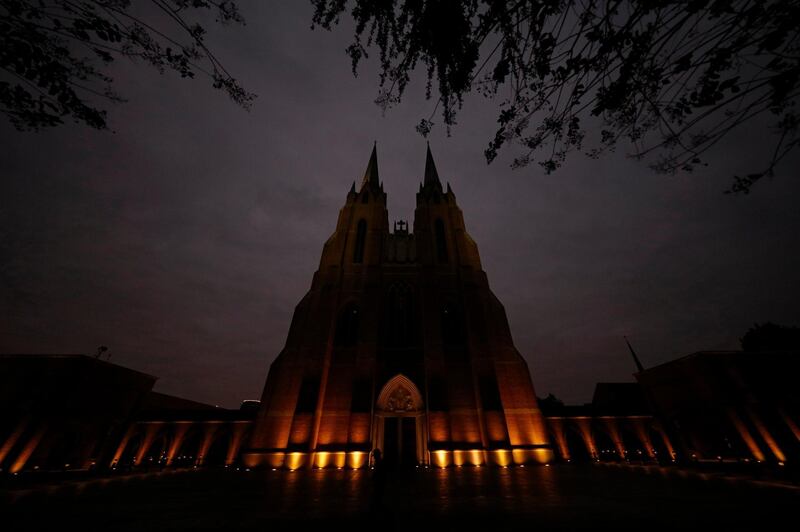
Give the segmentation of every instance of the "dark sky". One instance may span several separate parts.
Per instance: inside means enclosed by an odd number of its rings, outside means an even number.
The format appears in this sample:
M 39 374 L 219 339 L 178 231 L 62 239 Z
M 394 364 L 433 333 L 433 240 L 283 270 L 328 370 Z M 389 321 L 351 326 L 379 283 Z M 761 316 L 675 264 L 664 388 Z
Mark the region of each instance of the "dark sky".
M 355 79 L 344 51 L 351 31 L 310 31 L 311 7 L 303 2 L 239 2 L 248 23 L 244 28 L 211 29 L 209 41 L 230 71 L 259 98 L 250 114 L 235 106 L 205 79 L 185 80 L 121 60 L 113 70 L 117 89 L 130 101 L 110 109 L 112 133 L 69 125 L 39 134 L 19 133 L 0 121 L 0 353 L 93 353 L 100 344 L 109 345 L 114 362 L 158 376 L 157 390 L 229 407 L 260 394 L 270 363 L 283 346 L 294 307 L 308 289 L 324 243 L 331 233 L 351 182 L 362 177 L 373 141 L 377 139 L 380 171 L 388 196 L 390 221 L 413 217 L 414 196 L 424 168 L 425 143 L 413 126 L 433 109 L 420 82 L 411 86 L 403 103 L 383 116 L 373 101 L 378 90 L 374 64 L 367 63 Z M 482 153 L 494 133 L 496 103 L 469 97 L 450 138 L 438 127 L 430 140 L 441 178 L 452 185 L 494 291 L 505 305 L 516 345 L 528 361 L 539 396 L 552 392 L 568 402 L 588 402 L 597 381 L 629 381 L 634 368 L 622 338 L 627 333 L 646 367 L 699 350 L 738 348 L 738 338 L 756 321 L 800 325 L 799 156 L 786 160 L 773 180 L 759 184 L 750 196 L 723 195 L 734 174 L 760 169 L 771 140 L 767 121 L 754 122 L 728 139 L 712 155 L 710 169 L 693 175 L 659 176 L 627 158 L 623 149 L 596 162 L 576 153 L 558 173 L 546 177 L 537 166 L 511 171 L 511 150 L 487 167 Z

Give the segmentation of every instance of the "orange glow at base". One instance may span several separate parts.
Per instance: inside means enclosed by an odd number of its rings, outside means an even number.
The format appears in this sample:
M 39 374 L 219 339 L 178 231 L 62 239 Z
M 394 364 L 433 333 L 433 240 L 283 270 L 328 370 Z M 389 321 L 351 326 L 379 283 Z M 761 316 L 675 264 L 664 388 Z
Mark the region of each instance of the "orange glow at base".
M 513 456 L 511 450 L 493 450 L 491 454 L 492 463 L 499 466 L 506 467 L 513 464 Z
M 347 466 L 352 469 L 359 469 L 366 466 L 367 461 L 368 453 L 364 452 L 356 451 L 347 454 Z
M 543 448 L 538 448 L 534 449 L 512 449 L 513 463 L 520 465 L 529 463 L 540 464 L 548 464 L 554 461 L 554 453 L 551 449 Z
M 781 408 L 779 410 L 779 414 L 791 431 L 797 440 L 800 441 L 800 428 L 790 416 Z
M 293 453 L 289 453 L 286 458 L 286 465 L 290 470 L 294 470 L 300 468 L 306 463 L 306 459 L 307 455 L 305 453 L 295 452 Z
M 190 427 L 190 423 L 178 423 L 174 432 L 172 441 L 167 454 L 167 458 L 166 462 L 168 466 L 171 464 L 180 449 L 184 439 Z
M 241 446 L 245 432 L 249 425 L 242 423 L 237 423 L 233 429 L 226 456 L 225 464 L 230 465 L 235 462 Z M 281 463 L 282 461 L 282 455 L 281 457 Z
M 343 468 L 346 463 L 347 457 L 345 452 L 330 452 L 322 451 L 315 453 L 314 459 L 314 466 L 318 468 L 323 469 L 328 467 Z
M 126 432 L 123 437 L 114 454 L 110 464 L 113 467 L 118 463 L 122 456 L 131 438 L 135 431 L 135 426 L 131 426 Z
M 748 416 L 763 440 L 767 445 L 774 456 L 780 463 L 786 460 L 785 454 L 782 451 L 774 438 L 762 421 L 760 417 L 752 408 L 748 407 L 747 410 Z
M 730 419 L 742 439 L 756 460 L 760 462 L 765 460 L 765 456 L 755 441 L 748 429 L 733 409 L 730 409 L 728 413 Z
M 456 450 L 452 451 L 453 457 L 453 463 L 457 466 L 467 465 L 480 466 L 484 464 L 483 451 L 476 449 L 471 450 Z
M 10 473 L 15 474 L 22 470 L 30 457 L 38 446 L 46 431 L 46 427 L 42 426 L 36 432 L 27 442 L 10 468 Z
M 432 452 L 433 460 L 434 465 L 441 468 L 445 468 L 450 464 L 451 460 L 450 453 L 445 450 L 437 450 Z
M 0 449 L 0 465 L 4 462 L 11 450 L 16 444 L 28 426 L 28 420 L 24 420 L 19 423 L 15 429 L 8 437 Z

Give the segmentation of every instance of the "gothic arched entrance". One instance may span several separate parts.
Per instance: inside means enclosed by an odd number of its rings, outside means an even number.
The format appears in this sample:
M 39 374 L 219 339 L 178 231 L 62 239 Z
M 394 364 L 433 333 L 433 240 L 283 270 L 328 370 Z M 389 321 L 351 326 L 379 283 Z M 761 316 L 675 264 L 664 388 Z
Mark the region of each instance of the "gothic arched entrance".
M 391 467 L 395 466 L 408 467 L 427 462 L 427 439 L 424 407 L 421 392 L 405 375 L 398 374 L 386 383 L 378 396 L 374 428 L 375 432 L 374 439 L 377 448 L 381 450 L 386 465 Z

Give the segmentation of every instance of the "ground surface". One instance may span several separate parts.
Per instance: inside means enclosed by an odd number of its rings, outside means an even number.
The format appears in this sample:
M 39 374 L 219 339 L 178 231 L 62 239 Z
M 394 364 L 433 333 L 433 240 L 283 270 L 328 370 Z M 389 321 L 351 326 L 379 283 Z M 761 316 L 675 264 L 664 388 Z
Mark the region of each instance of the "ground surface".
M 381 503 L 375 505 L 374 482 L 369 471 L 184 471 L 87 481 L 21 489 L 13 487 L 0 491 L 0 528 L 8 532 L 43 530 L 163 531 L 168 530 L 427 530 L 640 530 L 794 530 L 800 504 L 800 489 L 724 479 L 671 470 L 589 465 L 498 469 L 492 468 L 424 469 L 388 475 Z

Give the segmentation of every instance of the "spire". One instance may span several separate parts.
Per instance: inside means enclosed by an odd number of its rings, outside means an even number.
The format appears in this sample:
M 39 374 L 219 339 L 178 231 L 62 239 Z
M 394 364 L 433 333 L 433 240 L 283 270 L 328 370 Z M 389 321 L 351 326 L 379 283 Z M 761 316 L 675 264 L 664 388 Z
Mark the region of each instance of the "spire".
M 441 184 L 439 178 L 431 152 L 429 142 L 427 146 L 427 151 L 425 168 L 424 181 L 424 185 L 427 186 L 431 184 L 440 188 L 441 188 Z
M 378 169 L 376 147 L 377 143 L 375 142 L 361 186 L 362 191 L 367 186 L 375 190 L 379 190 L 380 188 Z
M 624 336 L 624 338 L 632 356 L 637 368 L 638 372 L 642 373 L 644 369 L 639 359 L 627 338 L 627 336 Z

